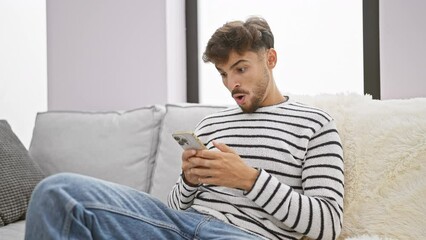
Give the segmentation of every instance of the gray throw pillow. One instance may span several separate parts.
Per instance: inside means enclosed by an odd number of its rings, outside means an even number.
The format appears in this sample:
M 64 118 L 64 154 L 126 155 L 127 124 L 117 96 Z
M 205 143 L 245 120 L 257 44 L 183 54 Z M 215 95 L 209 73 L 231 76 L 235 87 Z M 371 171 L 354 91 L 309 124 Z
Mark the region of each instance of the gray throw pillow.
M 31 194 L 35 186 L 44 177 L 39 167 L 30 158 L 27 150 L 17 137 L 13 132 L 9 124 L 4 120 L 0 120 L 0 226 L 4 226 L 8 224 L 25 218 L 26 211 Z
M 62 172 L 69 172 L 81 174 L 129 186 L 141 191 L 146 191 L 150 185 L 152 172 L 155 162 L 159 130 L 165 111 L 164 105 L 154 105 L 126 111 L 91 112 L 83 111 L 50 111 L 37 114 L 33 135 L 29 150 L 29 154 L 47 176 Z

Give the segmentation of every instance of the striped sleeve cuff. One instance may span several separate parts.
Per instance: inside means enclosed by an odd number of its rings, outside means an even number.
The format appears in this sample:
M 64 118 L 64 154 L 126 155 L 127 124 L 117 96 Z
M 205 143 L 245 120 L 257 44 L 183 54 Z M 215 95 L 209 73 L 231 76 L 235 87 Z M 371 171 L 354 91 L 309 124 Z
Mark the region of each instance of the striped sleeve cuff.
M 284 199 L 286 199 L 285 195 L 288 195 L 291 191 L 291 187 L 287 185 L 280 183 L 279 180 L 274 177 L 261 168 L 260 173 L 253 187 L 249 192 L 245 193 L 246 197 L 248 198 L 263 208 L 268 212 L 273 212 L 277 208 L 283 207 L 282 204 L 277 204 Z
M 181 187 L 181 194 L 184 196 L 190 196 L 195 192 L 198 190 L 198 186 L 194 187 L 189 185 L 183 180 L 183 176 L 181 176 L 179 180 L 179 184 Z
M 259 169 L 260 172 L 254 184 L 251 189 L 247 192 L 244 193 L 244 195 L 248 198 L 253 200 L 261 191 L 263 187 L 268 180 L 268 179 L 270 176 L 271 175 L 264 170 L 263 169 Z

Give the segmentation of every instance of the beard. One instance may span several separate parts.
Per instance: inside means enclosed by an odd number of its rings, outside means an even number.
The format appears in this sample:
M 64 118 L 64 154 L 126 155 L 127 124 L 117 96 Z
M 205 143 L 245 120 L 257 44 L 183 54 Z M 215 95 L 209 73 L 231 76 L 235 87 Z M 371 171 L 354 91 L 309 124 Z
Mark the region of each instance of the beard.
M 268 73 L 266 66 L 264 70 L 263 76 L 257 83 L 252 91 L 253 95 L 251 97 L 247 102 L 251 104 L 247 106 L 239 106 L 243 112 L 248 113 L 252 113 L 258 109 L 261 105 L 265 97 L 267 90 L 268 84 L 270 81 L 270 77 Z M 239 93 L 246 93 L 248 92 L 242 91 Z M 238 90 L 235 92 L 239 92 Z

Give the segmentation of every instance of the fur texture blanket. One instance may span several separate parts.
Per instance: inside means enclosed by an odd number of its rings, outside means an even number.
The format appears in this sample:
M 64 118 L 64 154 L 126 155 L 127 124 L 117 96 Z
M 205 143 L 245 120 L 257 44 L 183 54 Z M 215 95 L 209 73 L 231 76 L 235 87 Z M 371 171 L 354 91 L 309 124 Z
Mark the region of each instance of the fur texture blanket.
M 336 121 L 344 149 L 345 165 L 345 200 L 343 229 L 339 239 L 361 240 L 416 239 L 426 239 L 426 98 L 403 100 L 371 100 L 371 96 L 347 95 L 337 96 L 341 99 L 336 102 L 336 95 L 323 95 L 310 98 L 305 96 L 302 98 L 304 103 L 316 106 L 328 112 Z

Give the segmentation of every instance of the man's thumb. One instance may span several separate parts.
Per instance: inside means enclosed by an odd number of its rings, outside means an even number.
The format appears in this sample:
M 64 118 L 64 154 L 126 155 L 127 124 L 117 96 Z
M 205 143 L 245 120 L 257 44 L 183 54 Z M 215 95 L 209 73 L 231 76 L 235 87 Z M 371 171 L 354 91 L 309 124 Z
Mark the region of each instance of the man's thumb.
M 224 143 L 220 143 L 216 141 L 213 141 L 213 145 L 219 150 L 223 152 L 232 153 L 236 154 L 235 153 L 235 151 L 231 148 L 225 144 Z

